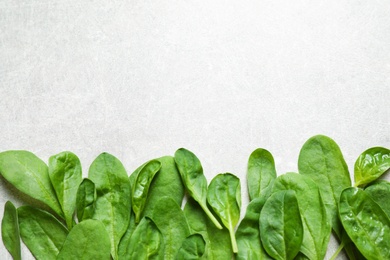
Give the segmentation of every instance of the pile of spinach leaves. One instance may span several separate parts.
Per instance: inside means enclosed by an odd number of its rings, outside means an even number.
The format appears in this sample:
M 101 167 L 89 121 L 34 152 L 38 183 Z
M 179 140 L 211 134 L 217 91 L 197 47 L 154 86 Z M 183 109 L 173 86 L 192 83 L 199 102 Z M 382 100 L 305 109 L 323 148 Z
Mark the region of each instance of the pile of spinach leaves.
M 147 161 L 129 175 L 120 161 L 111 154 L 103 153 L 92 162 L 87 177 L 83 179 L 81 163 L 77 156 L 70 152 L 63 152 L 50 157 L 47 164 L 29 151 L 6 151 L 0 153 L 0 174 L 6 181 L 31 198 L 30 204 L 16 208 L 9 200 L 5 205 L 1 226 L 2 240 L 13 259 L 21 259 L 21 240 L 36 259 L 227 259 L 281 259 L 324 259 L 331 233 L 337 237 L 340 246 L 332 259 L 343 249 L 349 259 L 390 259 L 390 182 L 379 179 L 390 167 L 390 150 L 382 147 L 373 147 L 363 152 L 358 158 L 354 167 L 354 186 L 351 181 L 347 165 L 337 144 L 329 137 L 318 135 L 309 139 L 302 147 L 298 161 L 298 173 L 289 172 L 281 175 L 276 174 L 274 158 L 269 151 L 259 148 L 250 155 L 248 163 L 247 182 L 250 202 L 239 225 L 241 206 L 241 184 L 239 178 L 230 173 L 218 174 L 207 184 L 201 163 L 194 153 L 183 148 L 178 149 L 174 156 L 167 156 Z

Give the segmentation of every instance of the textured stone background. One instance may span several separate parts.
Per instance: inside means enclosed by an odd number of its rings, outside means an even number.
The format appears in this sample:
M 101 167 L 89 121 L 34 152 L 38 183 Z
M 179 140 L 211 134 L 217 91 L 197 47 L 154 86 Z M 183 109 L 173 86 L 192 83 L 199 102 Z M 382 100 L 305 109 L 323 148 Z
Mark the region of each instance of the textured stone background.
M 148 159 L 174 153 L 177 148 L 185 147 L 195 152 L 201 160 L 208 179 L 221 172 L 232 172 L 241 178 L 243 187 L 244 209 L 247 203 L 245 179 L 248 155 L 258 146 L 271 150 L 276 160 L 278 174 L 297 170 L 297 160 L 300 147 L 310 136 L 321 133 L 334 138 L 341 148 L 351 171 L 358 155 L 367 148 L 378 145 L 390 147 L 390 2 L 386 0 L 367 1 L 355 0 L 284 0 L 213 1 L 179 0 L 152 1 L 148 0 L 110 1 L 43 0 L 39 1 L 0 0 L 0 151 L 12 149 L 24 149 L 32 151 L 46 161 L 49 156 L 64 150 L 71 150 L 81 158 L 85 174 L 93 159 L 101 152 L 106 151 L 116 155 L 130 172 Z M 0 177 L 0 216 L 5 203 L 9 198 L 20 206 L 23 202 L 4 180 Z M 3 246 L 0 242 L 0 259 L 11 259 Z M 338 247 L 332 239 L 328 256 Z M 23 250 L 27 260 L 31 258 L 28 249 Z

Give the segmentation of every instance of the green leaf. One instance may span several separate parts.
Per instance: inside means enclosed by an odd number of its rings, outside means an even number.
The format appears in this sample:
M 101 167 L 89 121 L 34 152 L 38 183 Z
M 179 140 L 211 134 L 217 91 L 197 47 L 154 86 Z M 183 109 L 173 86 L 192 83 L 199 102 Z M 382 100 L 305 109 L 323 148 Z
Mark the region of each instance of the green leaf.
M 155 175 L 161 168 L 161 163 L 157 160 L 152 160 L 145 164 L 142 168 L 137 175 L 137 177 L 133 187 L 132 188 L 132 207 L 135 214 L 135 222 L 137 223 L 139 222 L 144 209 L 147 198 L 150 185 Z
M 110 238 L 111 244 L 111 253 L 114 260 L 118 258 L 118 245 L 122 236 L 126 231 L 129 224 L 130 216 L 129 211 L 131 206 L 130 199 L 130 183 L 126 172 L 121 162 L 113 156 L 107 153 L 103 153 L 97 157 L 91 165 L 89 171 L 89 179 L 95 183 L 97 195 L 95 211 L 92 218 L 101 221 L 106 228 Z
M 56 259 L 57 256 L 68 234 L 68 231 L 65 226 L 61 223 L 51 214 L 45 211 L 28 206 L 22 206 L 17 209 L 19 221 L 20 235 L 24 243 L 28 248 L 36 259 L 41 259 L 45 260 Z
M 383 174 L 390 169 L 390 150 L 382 147 L 374 147 L 365 151 L 360 155 L 355 163 L 354 172 L 355 186 L 361 186 L 363 187 L 369 183 L 379 178 Z
M 80 184 L 82 180 L 82 171 L 80 162 L 78 157 L 74 154 L 70 152 L 63 152 L 49 158 L 49 166 L 48 170 L 50 179 L 56 193 L 59 202 L 64 213 L 66 223 L 69 230 L 73 227 L 73 215 L 75 210 L 76 204 L 76 197 L 77 189 Z
M 214 211 L 220 218 L 225 227 L 229 230 L 232 246 L 233 252 L 237 253 L 238 249 L 234 232 L 234 229 L 238 222 L 240 217 L 241 198 L 241 194 L 240 181 L 237 177 L 229 173 L 219 174 L 213 178 L 209 186 L 207 194 L 207 200 L 210 205 Z
M 97 195 L 95 185 L 90 179 L 84 178 L 86 179 L 83 179 L 78 188 L 76 196 L 76 209 L 78 221 L 80 222 L 87 219 L 91 219 L 94 213 L 96 205 Z
M 236 260 L 270 260 L 272 259 L 266 252 L 262 244 L 260 237 L 259 221 L 260 217 L 260 213 L 263 207 L 266 200 L 267 199 L 263 196 L 254 199 L 249 203 L 247 207 L 245 216 L 239 225 L 236 232 L 236 236 L 238 249 L 238 252 L 236 256 Z
M 75 226 L 70 232 L 65 241 L 61 250 L 58 255 L 57 260 L 79 259 L 88 260 L 97 260 L 95 259 L 107 260 L 111 259 L 110 254 L 110 242 L 108 234 L 104 226 L 100 221 L 94 220 L 85 220 Z
M 149 214 L 148 217 L 152 219 L 162 234 L 164 241 L 164 248 L 160 249 L 163 251 L 159 255 L 164 255 L 164 259 L 168 260 L 171 259 L 175 259 L 178 251 L 183 241 L 189 234 L 189 230 L 187 222 L 183 212 L 180 207 L 172 198 L 168 197 L 161 197 L 156 203 L 153 209 Z
M 49 177 L 47 165 L 40 159 L 32 153 L 27 151 L 23 151 L 7 151 L 0 153 L 0 172 L 4 178 L 19 190 L 33 198 L 38 200 L 44 203 L 54 210 L 55 213 L 62 217 L 64 216 Z
M 344 190 L 341 195 L 339 209 L 340 218 L 343 225 L 349 236 L 362 254 L 368 259 L 386 260 L 390 258 L 390 221 L 388 217 L 378 204 L 374 202 L 366 192 L 356 187 L 352 187 Z
M 184 213 L 186 217 L 188 224 L 190 228 L 191 234 L 197 233 L 202 235 L 206 243 L 205 253 L 200 259 L 214 260 L 225 259 L 232 259 L 233 255 L 231 245 L 229 232 L 226 228 L 222 229 L 218 229 L 207 216 L 199 205 L 193 198 L 189 198 L 184 208 Z
M 303 146 L 300 152 L 298 163 L 299 173 L 306 176 L 310 177 L 314 182 L 318 184 L 326 209 L 330 215 L 332 226 L 337 235 L 341 240 L 342 232 L 342 227 L 338 215 L 338 204 L 341 192 L 346 188 L 351 186 L 350 176 L 347 165 L 344 159 L 341 151 L 339 147 L 331 138 L 322 135 L 318 135 L 309 139 Z
M 126 259 L 158 259 L 158 255 L 160 248 L 163 244 L 163 239 L 162 235 L 160 231 L 152 220 L 148 217 L 144 217 L 134 231 L 132 235 L 129 243 L 129 247 L 128 254 Z
M 206 243 L 201 234 L 193 234 L 189 236 L 183 241 L 181 248 L 180 248 L 176 257 L 177 260 L 194 260 L 201 259 L 204 254 L 205 250 L 205 243 Z
M 207 206 L 207 181 L 203 173 L 203 169 L 201 164 L 198 158 L 190 151 L 183 148 L 179 148 L 175 153 L 175 161 L 180 173 L 183 183 L 187 190 L 190 196 L 196 200 L 207 215 L 217 228 L 222 229 L 222 227 L 218 221 L 210 211 Z
M 390 182 L 386 181 L 380 181 L 376 183 L 371 185 L 365 189 L 365 191 L 382 209 L 387 215 L 390 219 Z
M 274 160 L 272 155 L 269 151 L 259 148 L 252 152 L 249 158 L 248 163 L 247 182 L 250 200 L 263 196 L 268 196 L 269 193 L 272 187 L 272 183 L 276 178 L 276 172 Z
M 331 232 L 331 227 L 330 218 L 327 212 L 321 196 L 321 194 L 317 186 L 309 177 L 295 173 L 287 173 L 280 176 L 274 181 L 273 192 L 285 190 L 293 190 L 296 194 L 304 230 L 303 240 L 301 248 L 301 252 L 310 259 L 314 259 L 323 260 L 325 256 Z
M 21 260 L 21 248 L 19 227 L 17 211 L 14 205 L 9 201 L 7 201 L 4 208 L 4 214 L 2 220 L 1 226 L 1 230 L 2 238 L 4 245 L 11 255 L 14 260 Z
M 260 214 L 260 234 L 263 245 L 268 254 L 275 259 L 280 260 L 290 260 L 294 259 L 300 250 L 303 238 L 303 228 L 297 199 L 294 191 L 290 190 L 274 192 L 265 203 Z

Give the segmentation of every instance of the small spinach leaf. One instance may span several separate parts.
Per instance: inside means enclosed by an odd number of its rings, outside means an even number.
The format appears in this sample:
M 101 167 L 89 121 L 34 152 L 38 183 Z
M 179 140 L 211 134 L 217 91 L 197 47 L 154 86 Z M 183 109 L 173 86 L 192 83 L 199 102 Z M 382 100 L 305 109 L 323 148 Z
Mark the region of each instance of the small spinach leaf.
M 193 234 L 189 236 L 183 241 L 181 248 L 180 248 L 176 257 L 176 260 L 194 260 L 201 259 L 205 252 L 205 243 L 206 243 L 201 234 Z
M 120 161 L 113 156 L 107 153 L 102 153 L 92 163 L 89 170 L 89 179 L 95 183 L 97 195 L 95 211 L 92 218 L 101 221 L 106 228 L 110 238 L 111 244 L 111 253 L 114 260 L 118 258 L 118 245 L 122 236 L 126 231 L 129 224 L 130 217 L 129 210 L 131 205 L 130 200 L 130 183 L 125 169 Z
M 374 202 L 366 192 L 356 187 L 350 187 L 343 191 L 340 198 L 339 212 L 341 221 L 349 236 L 362 254 L 368 259 L 376 259 L 381 260 L 390 259 L 390 221 L 388 217 L 378 204 Z
M 383 174 L 390 169 L 390 150 L 382 147 L 374 147 L 365 151 L 360 155 L 355 163 L 354 168 L 354 172 L 355 186 L 364 186 L 373 181 L 377 179 Z
M 49 166 L 48 170 L 50 179 L 56 193 L 59 202 L 64 213 L 66 223 L 69 230 L 73 227 L 73 215 L 75 210 L 77 189 L 82 180 L 82 174 L 81 165 L 78 157 L 74 154 L 70 152 L 63 152 L 49 158 Z
M 1 230 L 2 238 L 4 245 L 11 255 L 14 260 L 21 260 L 21 250 L 20 235 L 19 228 L 17 211 L 14 205 L 9 201 L 7 201 L 4 208 L 4 214 L 2 220 L 1 226 Z
M 294 191 L 290 190 L 274 192 L 265 203 L 260 214 L 260 234 L 263 245 L 268 254 L 275 259 L 280 260 L 293 260 L 300 250 L 303 238 L 303 228 L 297 199 Z
M 88 260 L 94 260 L 98 259 L 105 260 L 110 260 L 110 250 L 111 246 L 108 234 L 103 224 L 99 221 L 89 219 L 91 220 L 86 220 L 80 223 L 73 228 L 68 235 L 58 256 L 57 260 L 79 259 Z
M 223 224 L 229 231 L 230 236 L 232 245 L 233 252 L 236 253 L 238 252 L 237 244 L 235 236 L 234 229 L 238 222 L 240 217 L 241 197 L 241 192 L 240 181 L 235 175 L 228 173 L 223 174 L 219 174 L 215 177 L 214 177 L 209 186 L 207 193 L 207 200 L 210 205 L 213 209 L 216 214 L 221 218 Z
M 91 219 L 94 213 L 97 196 L 95 185 L 90 179 L 85 178 L 80 184 L 77 191 L 76 198 L 76 209 L 78 221 L 80 222 L 87 219 Z
M 61 223 L 51 214 L 45 211 L 28 206 L 22 206 L 17 209 L 19 221 L 20 235 L 24 243 L 28 248 L 36 259 L 41 259 L 45 260 L 56 259 L 57 256 L 68 234 L 68 231 L 65 226 Z
M 252 152 L 249 158 L 248 163 L 247 182 L 250 199 L 251 200 L 257 197 L 264 196 L 268 196 L 269 193 L 272 187 L 272 183 L 276 178 L 276 172 L 274 160 L 272 155 L 269 151 L 259 148 Z
M 27 151 L 18 150 L 14 151 L 7 151 L 0 153 L 0 172 L 4 178 L 19 190 L 35 199 L 39 200 L 49 206 L 57 214 L 62 217 L 64 216 L 49 177 L 47 165 L 33 153 Z

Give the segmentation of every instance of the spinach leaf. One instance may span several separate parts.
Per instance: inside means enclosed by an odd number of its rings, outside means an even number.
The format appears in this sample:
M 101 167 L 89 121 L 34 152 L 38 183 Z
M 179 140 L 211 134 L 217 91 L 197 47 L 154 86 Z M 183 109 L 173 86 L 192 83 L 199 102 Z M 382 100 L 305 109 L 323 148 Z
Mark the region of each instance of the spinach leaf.
M 161 252 L 160 255 L 164 255 L 164 259 L 175 259 L 178 251 L 182 243 L 189 234 L 189 230 L 187 222 L 183 212 L 180 207 L 172 198 L 168 197 L 161 197 L 156 203 L 153 209 L 149 214 L 148 217 L 152 219 L 162 234 L 164 242 L 164 248 L 161 248 Z
M 231 245 L 229 232 L 226 228 L 222 229 L 218 229 L 207 216 L 197 202 L 192 198 L 188 198 L 187 202 L 184 208 L 184 213 L 186 217 L 190 230 L 191 234 L 195 234 L 197 233 L 202 235 L 206 243 L 205 253 L 200 259 L 214 260 L 225 259 L 232 259 L 233 255 Z
M 150 185 L 155 175 L 161 168 L 161 163 L 157 160 L 152 160 L 145 164 L 139 172 L 135 182 L 133 187 L 132 185 L 132 207 L 135 214 L 135 222 L 137 223 L 140 221 L 141 215 L 144 209 L 147 198 Z
M 166 196 L 171 198 L 179 205 L 181 206 L 184 195 L 184 187 L 180 175 L 178 171 L 173 156 L 165 156 L 157 159 L 161 164 L 161 168 L 157 175 L 154 177 L 149 190 L 148 196 L 143 215 L 150 213 L 157 204 L 160 198 Z M 132 175 L 136 173 L 135 171 Z
M 127 229 L 125 233 L 122 237 L 119 244 L 118 249 L 118 259 L 121 260 L 125 260 L 129 259 L 131 243 L 131 237 L 133 233 L 137 226 L 135 222 L 135 217 L 134 213 L 130 210 L 130 222 Z
M 2 220 L 1 226 L 1 230 L 2 238 L 4 245 L 11 255 L 14 260 L 20 260 L 21 258 L 20 232 L 19 231 L 18 218 L 17 211 L 14 205 L 9 201 L 7 201 L 4 208 L 4 214 Z
M 351 186 L 350 174 L 346 163 L 339 147 L 331 138 L 322 135 L 318 135 L 309 139 L 303 146 L 300 152 L 298 162 L 299 173 L 306 176 L 310 177 L 315 183 L 320 184 L 318 187 L 320 189 L 324 204 L 331 217 L 332 227 L 339 238 L 341 238 L 342 232 L 342 227 L 338 215 L 338 204 L 341 192 L 346 188 Z
M 241 198 L 241 194 L 240 181 L 237 177 L 229 173 L 219 174 L 215 177 L 214 177 L 209 186 L 207 193 L 207 200 L 210 205 L 213 209 L 216 214 L 221 218 L 223 224 L 229 231 L 230 236 L 232 245 L 233 252 L 236 253 L 238 252 L 237 244 L 235 236 L 234 229 L 238 222 L 240 217 Z
M 78 188 L 76 196 L 76 209 L 78 221 L 80 222 L 87 219 L 91 219 L 94 213 L 96 204 L 97 195 L 95 185 L 90 179 L 86 178 L 84 179 L 83 179 Z
M 260 217 L 260 213 L 263 207 L 266 200 L 267 199 L 263 196 L 254 199 L 249 203 L 247 207 L 245 216 L 239 225 L 236 232 L 236 236 L 238 248 L 238 252 L 236 256 L 236 260 L 270 260 L 272 259 L 266 252 L 262 244 L 260 237 L 259 221 Z
M 251 200 L 257 197 L 268 196 L 271 189 L 273 181 L 276 179 L 276 172 L 274 160 L 272 155 L 269 151 L 259 148 L 252 152 L 249 158 L 248 163 L 247 182 L 250 199 Z
M 365 191 L 382 209 L 387 215 L 390 219 L 390 182 L 386 181 L 378 181 L 378 182 L 372 185 L 368 186 L 365 190 Z
M 61 250 L 58 255 L 57 260 L 79 259 L 88 260 L 97 260 L 95 259 L 107 260 L 111 259 L 110 254 L 110 250 L 111 246 L 108 234 L 103 224 L 99 221 L 89 219 L 91 220 L 86 220 L 78 224 L 71 230 L 66 239 Z
M 73 227 L 73 215 L 75 210 L 77 189 L 82 180 L 82 171 L 80 162 L 78 157 L 74 154 L 70 152 L 63 152 L 49 158 L 49 166 L 48 170 L 50 179 L 56 193 L 59 202 L 64 213 L 66 223 L 69 230 Z
M 130 216 L 129 212 L 130 206 L 130 183 L 125 169 L 120 161 L 113 156 L 107 153 L 102 153 L 92 163 L 89 170 L 89 179 L 95 183 L 97 195 L 95 211 L 92 218 L 101 221 L 106 228 L 110 238 L 111 244 L 111 254 L 114 259 L 118 259 L 118 245 L 122 236 L 126 231 L 129 224 Z
M 162 234 L 153 221 L 149 217 L 144 217 L 139 224 L 135 229 L 130 239 L 127 254 L 126 256 L 124 255 L 123 259 L 159 259 L 159 251 L 162 246 L 163 240 Z M 160 256 L 161 260 L 164 256 Z
M 0 153 L 0 172 L 4 178 L 19 190 L 35 199 L 39 200 L 49 206 L 57 214 L 62 217 L 64 216 L 49 177 L 47 165 L 33 153 L 26 151 L 16 150 L 18 151 L 7 151 Z
M 363 187 L 369 183 L 379 178 L 383 174 L 390 169 L 390 150 L 382 147 L 374 147 L 365 151 L 360 155 L 355 163 L 354 168 L 354 172 L 355 186 L 361 186 Z
M 183 148 L 179 148 L 175 153 L 175 161 L 180 173 L 183 182 L 190 196 L 196 200 L 200 205 L 210 219 L 216 226 L 217 228 L 222 229 L 221 225 L 208 208 L 206 200 L 207 196 L 207 181 L 203 173 L 203 169 L 201 164 L 198 158 L 191 152 Z
M 330 218 L 327 212 L 321 196 L 321 194 L 316 184 L 309 177 L 295 173 L 287 173 L 280 176 L 274 181 L 273 192 L 285 190 L 294 190 L 296 194 L 304 230 L 303 240 L 301 248 L 301 252 L 310 259 L 316 259 L 320 260 L 324 259 L 327 250 L 327 246 L 330 238 L 331 228 Z
M 193 234 L 189 236 L 183 241 L 181 248 L 180 248 L 176 257 L 177 260 L 196 260 L 201 259 L 205 252 L 205 243 L 206 243 L 201 234 Z
M 260 232 L 261 240 L 265 249 L 270 256 L 277 260 L 293 260 L 300 250 L 303 238 L 303 228 L 297 199 L 294 190 L 287 190 L 273 193 L 265 203 L 260 214 Z
M 57 256 L 68 234 L 68 231 L 65 226 L 61 223 L 51 214 L 45 211 L 28 206 L 22 206 L 17 209 L 19 221 L 20 235 L 24 243 L 28 248 L 36 259 L 41 259 L 45 260 L 56 259 Z
M 374 202 L 366 192 L 356 187 L 350 187 L 343 191 L 340 198 L 339 212 L 341 221 L 350 238 L 355 244 L 361 253 L 368 259 L 376 259 L 381 260 L 390 259 L 390 221 L 388 217 L 378 204 Z

